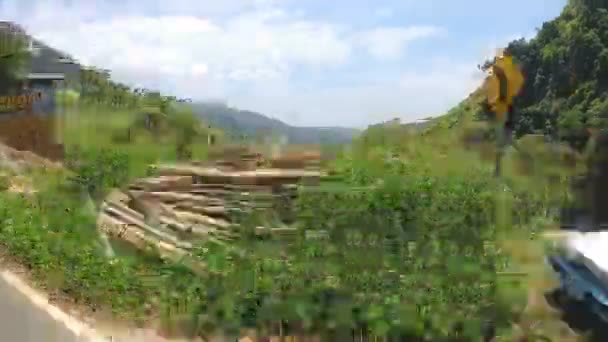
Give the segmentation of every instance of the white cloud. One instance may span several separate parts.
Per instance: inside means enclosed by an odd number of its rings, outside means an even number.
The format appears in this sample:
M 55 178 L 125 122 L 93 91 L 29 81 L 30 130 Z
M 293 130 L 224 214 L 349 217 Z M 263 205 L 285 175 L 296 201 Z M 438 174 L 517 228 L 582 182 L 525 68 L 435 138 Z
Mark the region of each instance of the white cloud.
M 427 71 L 407 72 L 375 84 L 355 85 L 298 91 L 280 91 L 282 85 L 267 85 L 263 90 L 253 91 L 232 101 L 233 106 L 248 108 L 254 107 L 263 112 L 274 113 L 294 124 L 308 126 L 330 126 L 349 125 L 363 128 L 372 123 L 382 122 L 399 116 L 404 122 L 409 122 L 432 115 L 441 115 L 467 96 L 481 84 L 480 73 L 476 68 L 474 62 L 453 63 L 446 60 L 435 60 Z
M 385 27 L 374 29 L 369 31 L 363 32 L 357 37 L 360 44 L 366 47 L 371 55 L 377 58 L 384 59 L 395 59 L 401 57 L 407 44 L 413 41 L 440 35 L 445 32 L 441 28 L 430 26 L 417 26 L 415 27 Z
M 330 24 L 304 21 L 291 21 L 279 10 L 258 11 L 239 15 L 224 23 L 215 23 L 209 20 L 190 16 L 171 16 L 149 17 L 134 15 L 105 18 L 90 22 L 78 22 L 67 25 L 52 25 L 45 19 L 48 8 L 37 11 L 24 22 L 26 28 L 47 43 L 74 54 L 79 59 L 114 70 L 131 69 L 137 73 L 164 74 L 171 76 L 187 73 L 197 64 L 207 64 L 209 73 L 219 77 L 239 75 L 236 79 L 253 77 L 270 78 L 289 72 L 291 65 L 334 66 L 342 64 L 349 58 L 352 47 L 342 35 L 340 29 Z M 62 21 L 64 14 L 55 10 L 55 21 Z
M 261 111 L 288 121 L 292 113 L 300 112 L 300 125 L 360 125 L 398 115 L 410 119 L 442 111 L 467 92 L 460 81 L 469 76 L 449 68 L 448 76 L 442 72 L 404 74 L 401 79 L 388 80 L 378 85 L 355 84 L 338 88 L 328 88 L 321 84 L 312 91 L 302 92 L 292 85 L 293 72 L 313 68 L 322 72 L 336 70 L 352 61 L 359 49 L 380 60 L 402 57 L 409 43 L 446 33 L 439 28 L 431 26 L 409 27 L 378 27 L 367 30 L 357 30 L 330 22 L 305 19 L 300 15 L 293 15 L 276 5 L 282 0 L 225 0 L 224 5 L 209 5 L 191 0 L 177 0 L 161 2 L 144 10 L 136 7 L 134 0 L 125 0 L 119 10 L 97 7 L 91 2 L 74 2 L 71 6 L 60 0 L 40 1 L 26 8 L 20 5 L 18 0 L 0 1 L 0 12 L 6 19 L 19 21 L 33 34 L 53 46 L 70 53 L 83 63 L 109 69 L 117 80 L 158 89 L 180 96 L 195 98 L 224 98 L 243 108 Z M 189 10 L 213 14 L 198 15 L 184 14 Z M 154 17 L 149 11 L 161 13 Z
M 135 14 L 101 17 L 88 21 L 81 20 L 85 14 L 96 13 L 95 7 L 81 5 L 77 7 L 62 5 L 57 2 L 41 2 L 29 8 L 29 16 L 19 18 L 32 33 L 50 44 L 66 50 L 80 59 L 111 69 L 134 68 L 138 73 L 166 71 L 171 76 L 190 71 L 195 64 L 206 64 L 210 74 L 225 76 L 238 74 L 250 77 L 275 77 L 280 74 L 288 73 L 293 65 L 302 65 L 332 67 L 341 65 L 349 59 L 354 48 L 360 43 L 374 55 L 381 58 L 398 56 L 410 41 L 427 37 L 437 33 L 437 29 L 433 27 L 410 27 L 379 28 L 361 32 L 352 32 L 331 23 L 294 19 L 277 7 L 269 7 L 277 0 L 255 0 L 258 9 L 236 15 L 223 22 L 217 22 L 210 19 L 185 15 L 144 16 Z M 188 1 L 173 3 L 172 9 L 186 7 Z M 20 11 L 13 8 L 11 12 L 14 17 L 20 17 Z
M 202 76 L 207 74 L 208 70 L 208 68 L 206 64 L 194 64 L 191 69 L 191 73 L 195 76 Z

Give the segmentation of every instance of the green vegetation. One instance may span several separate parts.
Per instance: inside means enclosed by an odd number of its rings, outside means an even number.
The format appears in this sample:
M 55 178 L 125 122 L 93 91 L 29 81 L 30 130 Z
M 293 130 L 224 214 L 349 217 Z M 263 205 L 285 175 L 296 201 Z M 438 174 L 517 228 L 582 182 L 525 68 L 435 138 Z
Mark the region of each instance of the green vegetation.
M 20 262 L 31 270 L 36 280 L 49 291 L 67 294 L 78 303 L 84 303 L 94 308 L 111 308 L 114 313 L 123 317 L 143 319 L 143 310 L 145 302 L 152 297 L 151 289 L 145 289 L 142 279 L 138 275 L 145 271 L 143 264 L 131 260 L 121 259 L 109 264 L 97 243 L 97 235 L 95 229 L 95 218 L 83 208 L 79 197 L 73 196 L 55 188 L 49 188 L 40 192 L 32 199 L 15 194 L 5 192 L 1 194 L 0 217 L 1 224 L 0 239 L 2 247 Z
M 517 104 L 522 109 L 518 127 L 521 134 L 539 130 L 547 134 L 561 134 L 566 138 L 574 139 L 570 135 L 578 132 L 585 127 L 606 127 L 605 115 L 606 107 L 608 64 L 608 4 L 604 1 L 570 1 L 559 17 L 554 20 L 544 23 L 536 38 L 529 42 L 517 41 L 509 45 L 515 56 L 524 66 L 527 82 Z
M 94 232 L 94 218 L 81 207 L 80 193 L 66 186 L 65 176 L 59 176 L 31 200 L 5 192 L 0 193 L 0 241 L 7 250 L 25 264 L 49 287 L 59 289 L 89 304 L 110 307 L 117 314 L 142 320 L 152 312 L 161 312 L 164 318 L 185 317 L 190 334 L 200 334 L 216 329 L 235 333 L 242 326 L 268 329 L 279 320 L 288 332 L 318 331 L 331 340 L 341 340 L 350 329 L 369 329 L 376 335 L 435 341 L 457 336 L 462 340 L 479 340 L 483 320 L 491 319 L 505 335 L 513 322 L 520 322 L 530 277 L 503 280 L 498 272 L 533 270 L 525 246 L 538 246 L 537 234 L 555 219 L 551 210 L 566 198 L 565 173 L 548 157 L 524 177 L 515 171 L 521 161 L 514 154 L 503 184 L 492 177 L 493 164 L 482 161 L 477 154 L 458 147 L 462 124 L 481 118 L 482 93 L 477 92 L 421 132 L 403 126 L 371 127 L 331 164 L 335 186 L 302 192 L 297 205 L 297 225 L 303 232 L 294 242 L 282 243 L 247 236 L 231 246 L 205 245 L 195 249 L 195 257 L 207 263 L 211 272 L 198 277 L 182 266 L 162 264 L 151 252 L 131 257 L 122 256 L 112 263 L 107 260 Z M 136 92 L 120 97 L 112 87 L 99 86 L 103 78 L 92 78 L 94 85 L 82 95 L 78 115 L 68 113 L 62 126 L 64 140 L 70 149 L 69 162 L 77 185 L 100 199 L 111 188 L 145 173 L 147 165 L 156 161 L 189 158 L 189 146 L 196 158 L 204 156 L 205 126 L 197 127 L 192 113 L 171 104 L 176 101 L 153 92 Z M 602 109 L 606 98 L 602 64 L 605 42 L 608 47 L 607 11 L 600 1 L 571 1 L 558 19 L 544 24 L 537 37 L 529 42 L 519 41 L 509 44 L 517 59 L 524 64 L 528 82 L 516 105 L 522 110 L 517 129 L 519 134 L 579 129 L 585 125 L 604 125 Z M 307 240 L 303 230 L 325 230 L 330 239 Z M 94 104 L 114 108 L 96 111 Z M 243 221 L 244 232 L 254 223 Z M 546 150 L 533 153 L 540 157 Z
M 41 282 L 50 289 L 68 293 L 77 300 L 99 308 L 109 307 L 120 317 L 143 320 L 154 311 L 174 319 L 178 312 L 189 319 L 191 331 L 216 328 L 234 332 L 241 326 L 267 327 L 280 319 L 302 322 L 301 326 L 290 326 L 285 329 L 320 331 L 333 340 L 350 327 L 369 328 L 377 335 L 388 334 L 435 339 L 455 333 L 452 327 L 464 322 L 466 336 L 479 336 L 479 320 L 473 319 L 461 322 L 456 318 L 469 317 L 481 318 L 497 312 L 497 305 L 504 305 L 502 323 L 507 324 L 512 315 L 510 306 L 496 301 L 496 268 L 505 269 L 504 256 L 492 248 L 499 231 L 494 220 L 494 190 L 496 185 L 486 167 L 462 151 L 433 159 L 425 151 L 443 150 L 441 143 L 415 142 L 418 136 L 396 132 L 386 143 L 356 143 L 351 151 L 340 156 L 333 166 L 344 191 L 303 192 L 298 208 L 299 226 L 304 229 L 326 229 L 331 237 L 328 241 L 312 241 L 301 238 L 291 244 L 280 245 L 272 241 L 244 239 L 232 247 L 202 246 L 196 256 L 207 262 L 213 272 L 199 278 L 178 265 L 164 265 L 151 255 L 144 254 L 135 258 L 123 256 L 111 264 L 104 256 L 94 230 L 94 218 L 82 206 L 78 191 L 71 190 L 60 175 L 31 200 L 9 193 L 2 193 L 2 229 L 0 235 L 3 246 L 31 269 Z M 82 184 L 93 192 L 123 183 L 126 178 L 126 156 L 137 157 L 137 153 L 127 150 L 121 152 L 97 149 L 95 153 L 79 156 L 74 170 Z M 532 218 L 543 211 L 545 198 L 518 190 L 513 193 L 513 212 L 517 213 L 515 226 L 525 230 Z M 353 190 L 361 187 L 372 187 L 367 191 Z
M 113 107 L 109 105 L 78 103 L 61 116 L 57 125 L 58 137 L 66 145 L 67 153 L 71 156 L 96 153 L 93 151 L 110 150 L 125 155 L 128 160 L 128 179 L 145 176 L 149 165 L 161 162 L 172 162 L 184 157 L 188 159 L 205 159 L 209 134 L 221 136 L 216 130 L 199 121 L 188 108 L 179 104 L 165 104 L 166 99 L 159 97 L 150 99 L 145 96 L 140 100 L 141 104 L 137 107 Z
M 513 54 L 515 60 L 522 66 L 526 81 L 524 87 L 514 103 L 518 117 L 515 128 L 518 136 L 533 133 L 545 134 L 567 142 L 577 148 L 583 147 L 589 134 L 584 130 L 590 127 L 607 128 L 606 114 L 608 107 L 608 34 L 608 5 L 607 1 L 583 0 L 570 0 L 560 15 L 553 20 L 543 23 L 535 38 L 528 41 L 522 39 L 511 42 L 507 47 Z M 478 92 L 464 102 L 448 115 L 439 120 L 439 126 L 445 127 L 449 122 L 453 125 L 461 121 L 487 119 L 480 105 L 484 95 Z
M 161 303 L 166 303 L 165 283 L 168 287 L 172 281 L 163 279 L 163 274 L 174 268 L 181 268 L 163 263 L 154 251 L 132 253 L 119 253 L 116 259 L 108 260 L 96 229 L 96 213 L 87 204 L 89 194 L 97 204 L 103 199 L 110 189 L 123 186 L 131 179 L 147 175 L 149 165 L 161 161 L 174 161 L 182 134 L 190 128 L 192 115 L 187 112 L 179 112 L 168 130 L 158 134 L 132 125 L 140 115 L 134 110 L 81 105 L 79 109 L 69 111 L 61 124 L 61 138 L 67 146 L 66 164 L 70 171 L 54 173 L 33 171 L 28 176 L 34 179 L 38 192 L 30 196 L 6 192 L 7 184 L 0 193 L 0 243 L 5 250 L 30 269 L 41 286 L 67 295 L 76 302 L 90 306 L 97 310 L 111 310 L 116 317 L 140 322 L 152 320 L 161 309 Z M 193 149 L 199 157 L 203 158 L 206 148 L 206 141 L 191 134 L 185 145 Z M 114 141 L 115 134 L 126 130 L 134 126 L 134 139 L 127 143 Z
M 170 280 L 164 280 L 163 273 L 180 267 L 163 264 L 154 252 L 122 254 L 109 260 L 96 229 L 96 208 L 90 206 L 89 194 L 97 205 L 113 187 L 124 186 L 129 180 L 146 175 L 150 164 L 165 161 L 174 161 L 186 150 L 188 158 L 205 158 L 209 126 L 202 123 L 176 98 L 145 89 L 132 90 L 111 80 L 102 72 L 95 70 L 84 70 L 80 80 L 69 80 L 72 90 L 57 93 L 58 104 L 66 106 L 57 126 L 58 139 L 65 144 L 67 151 L 65 164 L 70 171 L 53 173 L 49 170 L 32 170 L 18 176 L 32 178 L 37 192 L 29 195 L 7 191 L 16 175 L 7 170 L 3 170 L 0 194 L 0 243 L 2 249 L 28 268 L 41 287 L 67 295 L 76 302 L 87 305 L 97 310 L 109 310 L 118 317 L 141 322 L 154 318 L 171 293 L 163 290 Z M 3 59 L 0 63 L 2 70 L 12 70 L 13 60 Z M 160 129 L 147 124 L 156 120 Z M 28 62 L 24 53 L 19 62 Z M 17 52 L 23 52 L 24 46 L 18 46 Z M 23 75 L 10 74 L 16 80 Z
M 217 247 L 200 254 L 222 274 L 203 281 L 207 290 L 213 292 L 213 302 L 209 303 L 210 297 L 204 297 L 206 315 L 211 307 L 220 311 L 207 319 L 233 327 L 244 324 L 264 326 L 279 319 L 302 324 L 291 324 L 291 329 L 321 331 L 331 340 L 348 328 L 369 328 L 376 334 L 437 340 L 458 334 L 456 327 L 463 325 L 462 335 L 478 341 L 481 321 L 492 318 L 500 328 L 509 329 L 526 303 L 526 292 L 513 289 L 512 285 L 522 286 L 525 279 L 503 282 L 497 276 L 497 272 L 518 270 L 500 244 L 507 237 L 529 239 L 542 229 L 542 223 L 553 219 L 546 209 L 556 200 L 549 190 L 561 188 L 543 182 L 544 191 L 530 191 L 529 186 L 519 182 L 504 198 L 496 198 L 497 183 L 492 177 L 491 170 L 473 155 L 453 148 L 453 141 L 439 137 L 425 139 L 414 133 L 393 132 L 388 128 L 362 137 L 349 153 L 342 155 L 333 167 L 343 186 L 341 191 L 307 191 L 301 195 L 298 208 L 298 227 L 309 230 L 327 230 L 330 238 L 326 241 L 312 241 L 301 238 L 290 245 L 278 245 L 274 242 L 245 240 L 227 250 Z M 251 302 L 262 303 L 252 308 Z
M 17 33 L 13 27 L 4 27 L 0 29 L 0 92 L 4 93 L 22 76 L 21 73 L 23 72 L 26 65 L 29 54 L 25 48 L 25 42 Z
M 571 170 L 558 167 L 563 162 L 546 149 L 524 140 L 539 163 L 522 178 L 514 168 L 522 166 L 517 154 L 511 157 L 511 173 L 506 175 L 509 188 L 496 194 L 499 185 L 490 176 L 492 166 L 457 148 L 460 128 L 474 120 L 486 119 L 481 107 L 483 93 L 476 92 L 443 117 L 436 119 L 420 137 L 404 126 L 370 128 L 353 146 L 352 151 L 339 159 L 334 167 L 346 186 L 341 193 L 305 193 L 301 199 L 299 226 L 309 229 L 327 229 L 332 239 L 326 242 L 299 242 L 280 248 L 267 242 L 245 243 L 247 259 L 232 251 L 223 252 L 232 255 L 231 262 L 217 264 L 225 273 L 214 288 L 217 301 L 227 303 L 254 301 L 261 303 L 254 319 L 249 312 L 246 321 L 251 323 L 281 318 L 302 321 L 309 329 L 330 330 L 336 327 L 369 326 L 378 334 L 399 331 L 418 336 L 423 329 L 430 340 L 444 338 L 457 323 L 457 317 L 492 317 L 504 330 L 521 319 L 532 281 L 542 276 L 542 269 L 535 262 L 542 250 L 535 236 L 555 220 L 552 209 L 560 205 L 568 196 L 565 180 Z M 518 61 L 523 64 L 528 83 L 515 103 L 520 113 L 516 128 L 519 136 L 529 133 L 556 134 L 576 147 L 584 126 L 606 127 L 603 109 L 606 95 L 602 65 L 603 46 L 608 44 L 603 23 L 608 16 L 607 5 L 600 1 L 572 1 L 557 19 L 544 24 L 537 37 L 528 42 L 516 41 L 509 46 Z M 538 274 L 503 280 L 496 275 L 501 271 L 517 271 L 518 267 Z M 220 309 L 222 321 L 242 317 Z M 478 334 L 478 322 L 471 322 L 467 333 Z M 207 261 L 224 260 L 213 253 L 204 255 Z M 377 187 L 362 192 L 350 189 L 364 185 Z M 256 281 L 249 280 L 250 287 L 243 285 L 243 273 Z M 408 246 L 415 246 L 416 254 L 404 253 Z

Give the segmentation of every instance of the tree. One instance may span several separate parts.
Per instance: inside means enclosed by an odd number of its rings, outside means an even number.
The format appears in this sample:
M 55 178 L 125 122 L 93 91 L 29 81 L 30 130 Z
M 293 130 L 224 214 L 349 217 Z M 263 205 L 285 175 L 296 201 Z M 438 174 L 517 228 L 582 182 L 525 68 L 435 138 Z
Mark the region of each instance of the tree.
M 10 89 L 15 87 L 17 82 L 22 78 L 30 56 L 27 46 L 28 41 L 24 31 L 10 23 L 6 26 L 0 27 L 0 90 L 3 94 Z
M 600 127 L 608 127 L 608 122 L 603 107 L 599 105 L 608 94 L 608 0 L 571 0 L 559 17 L 544 23 L 538 31 L 536 37 L 530 40 L 519 39 L 509 43 L 508 48 L 511 52 L 515 61 L 521 64 L 526 81 L 521 92 L 514 102 L 515 110 L 519 115 L 515 126 L 517 136 L 537 132 L 545 134 L 552 134 L 558 126 L 561 131 L 573 129 L 572 126 L 585 126 L 590 124 Z M 561 134 L 562 139 L 568 141 L 570 134 Z M 477 109 L 473 116 L 482 117 Z M 577 146 L 583 146 L 584 142 L 577 141 Z
M 179 160 L 186 160 L 192 158 L 192 153 L 191 146 L 196 136 L 200 135 L 203 129 L 200 121 L 196 118 L 191 110 L 185 107 L 180 107 L 173 115 L 169 116 L 169 124 L 173 131 L 176 137 L 176 155 Z

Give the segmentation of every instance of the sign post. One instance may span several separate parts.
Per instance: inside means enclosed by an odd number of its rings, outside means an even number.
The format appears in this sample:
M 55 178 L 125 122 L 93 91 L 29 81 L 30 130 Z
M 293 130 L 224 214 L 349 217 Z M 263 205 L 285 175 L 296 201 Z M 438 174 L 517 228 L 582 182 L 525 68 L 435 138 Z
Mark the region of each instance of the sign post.
M 512 127 L 510 127 L 513 123 L 513 98 L 519 94 L 524 82 L 524 77 L 520 70 L 514 63 L 510 54 L 504 53 L 496 57 L 494 63 L 490 68 L 490 74 L 487 80 L 485 88 L 488 102 L 490 109 L 495 115 L 495 126 L 497 149 L 495 174 L 498 178 L 501 173 L 501 162 L 506 148 L 512 144 Z

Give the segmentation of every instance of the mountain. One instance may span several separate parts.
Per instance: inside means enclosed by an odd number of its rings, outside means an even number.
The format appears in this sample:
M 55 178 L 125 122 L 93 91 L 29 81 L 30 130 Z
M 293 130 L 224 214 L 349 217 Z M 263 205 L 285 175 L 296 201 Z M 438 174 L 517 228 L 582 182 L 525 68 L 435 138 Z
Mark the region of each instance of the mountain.
M 199 117 L 213 126 L 234 134 L 244 134 L 250 136 L 254 136 L 268 132 L 286 136 L 290 143 L 299 144 L 317 144 L 321 143 L 334 144 L 349 143 L 360 131 L 356 129 L 337 127 L 301 127 L 291 126 L 279 120 L 271 118 L 256 112 L 231 108 L 221 103 L 193 103 L 189 105 Z

